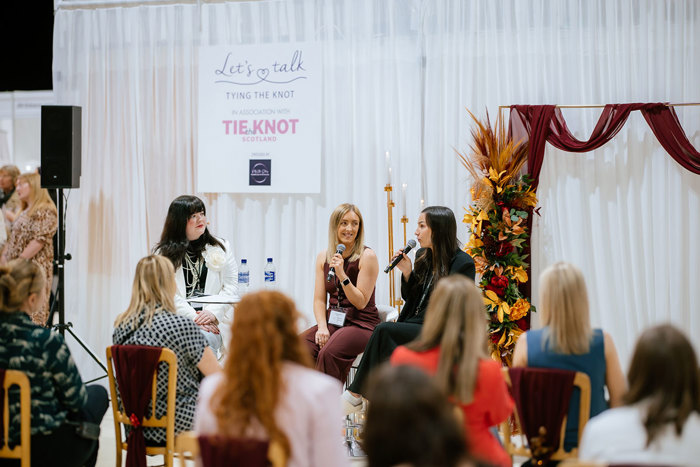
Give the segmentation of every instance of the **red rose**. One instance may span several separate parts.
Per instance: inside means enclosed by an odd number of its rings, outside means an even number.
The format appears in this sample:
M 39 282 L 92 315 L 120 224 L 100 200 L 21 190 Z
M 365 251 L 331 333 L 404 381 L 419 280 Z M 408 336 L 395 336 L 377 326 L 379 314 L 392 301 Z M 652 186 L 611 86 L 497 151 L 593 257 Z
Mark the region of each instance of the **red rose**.
M 493 344 L 498 344 L 499 341 L 501 337 L 502 332 L 498 332 L 490 334 L 490 339 Z
M 507 242 L 503 242 L 499 244 L 497 249 L 495 253 L 495 256 L 499 257 L 503 257 L 509 254 L 514 251 L 514 247 L 511 243 Z
M 491 277 L 489 284 L 485 288 L 494 292 L 499 296 L 503 296 L 506 288 L 508 287 L 509 282 L 508 278 L 502 275 L 498 276 L 495 275 Z
M 518 319 L 515 323 L 518 328 L 524 331 L 526 331 L 529 327 L 528 321 L 527 318 L 523 317 L 523 318 Z

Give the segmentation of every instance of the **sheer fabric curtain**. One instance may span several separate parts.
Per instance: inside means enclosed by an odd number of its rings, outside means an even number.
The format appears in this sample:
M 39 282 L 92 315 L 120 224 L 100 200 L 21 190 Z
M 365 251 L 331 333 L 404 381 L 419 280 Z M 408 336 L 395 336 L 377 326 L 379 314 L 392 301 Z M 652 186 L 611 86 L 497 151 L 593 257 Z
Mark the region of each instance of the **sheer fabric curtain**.
M 391 151 L 395 197 L 398 202 L 401 183 L 408 183 L 408 233 L 413 231 L 420 203 L 448 205 L 461 218 L 471 182 L 453 152 L 467 149 L 470 125 L 465 106 L 481 117 L 487 108 L 494 119 L 501 104 L 578 104 L 657 101 L 698 102 L 699 10 L 694 2 L 654 1 L 533 1 L 331 0 L 278 1 L 118 6 L 109 8 L 65 1 L 56 13 L 54 40 L 54 88 L 58 103 L 83 106 L 83 175 L 80 189 L 71 191 L 68 207 L 68 246 L 75 259 L 66 264 L 67 319 L 100 357 L 110 341 L 113 320 L 128 304 L 135 263 L 157 242 L 169 202 L 177 195 L 194 192 L 197 121 L 197 46 L 319 41 L 323 57 L 321 194 L 294 196 L 206 194 L 211 231 L 232 241 L 236 256 L 249 258 L 253 288 L 261 286 L 265 257 L 274 257 L 282 291 L 290 293 L 310 323 L 315 254 L 326 246 L 328 215 L 339 202 L 355 202 L 363 212 L 368 245 L 376 249 L 381 265 L 387 260 L 384 151 Z M 640 115 L 634 115 L 610 145 L 590 154 L 561 153 L 548 148 L 539 189 L 542 217 L 536 219 L 533 242 L 533 291 L 536 298 L 539 271 L 556 260 L 572 261 L 582 268 L 588 281 L 593 323 L 611 332 L 625 361 L 641 328 L 668 318 L 698 336 L 700 321 L 690 313 L 698 301 L 698 245 L 700 177 L 687 173 L 663 152 Z M 579 139 L 587 139 L 600 111 L 564 110 L 569 126 Z M 700 146 L 700 108 L 679 109 L 679 117 L 696 148 Z M 72 346 L 85 378 L 100 373 L 82 351 Z M 377 284 L 377 303 L 388 303 L 388 281 L 382 273 Z M 396 206 L 395 247 L 403 241 Z M 459 224 L 459 239 L 466 240 L 466 226 Z
M 127 307 L 135 265 L 157 243 L 170 200 L 180 194 L 194 193 L 197 122 L 197 49 L 198 45 L 240 45 L 276 42 L 319 41 L 323 55 L 322 116 L 322 168 L 310 168 L 309 176 L 322 177 L 322 192 L 309 195 L 258 195 L 200 194 L 207 204 L 211 232 L 231 240 L 236 257 L 249 259 L 252 289 L 261 287 L 265 257 L 273 257 L 277 268 L 279 289 L 291 295 L 306 318 L 302 328 L 313 323 L 312 303 L 315 255 L 326 247 L 328 218 L 333 209 L 342 202 L 355 202 L 364 215 L 367 245 L 375 249 L 382 265 L 388 260 L 384 152 L 391 151 L 395 188 L 405 181 L 410 188 L 409 201 L 412 232 L 419 205 L 418 143 L 420 132 L 419 58 L 416 54 L 418 36 L 412 1 L 298 1 L 156 5 L 105 8 L 69 2 L 55 14 L 54 86 L 59 104 L 83 106 L 82 188 L 71 192 L 68 208 L 67 249 L 75 258 L 66 264 L 66 317 L 100 358 L 110 341 L 114 318 Z M 99 375 L 99 368 L 68 338 L 85 378 Z M 376 303 L 388 304 L 388 279 L 383 273 L 378 280 Z M 395 245 L 403 240 L 397 231 Z
M 696 2 L 648 1 L 596 1 L 462 2 L 437 2 L 426 22 L 427 70 L 426 133 L 439 135 L 429 141 L 435 153 L 449 159 L 449 144 L 467 149 L 470 121 L 464 107 L 484 118 L 486 108 L 495 120 L 499 104 L 589 104 L 639 102 L 700 102 L 700 89 L 695 78 L 700 70 L 700 12 Z M 698 290 L 700 249 L 697 240 L 700 216 L 700 178 L 680 167 L 660 146 L 639 112 L 633 112 L 626 125 L 611 143 L 592 153 L 576 154 L 559 151 L 548 145 L 538 191 L 542 217 L 536 217 L 532 240 L 533 300 L 537 304 L 539 274 L 547 265 L 564 260 L 578 265 L 586 276 L 593 325 L 612 333 L 625 367 L 641 330 L 656 322 L 671 321 L 685 329 L 699 348 L 700 319 L 697 314 Z M 563 114 L 578 139 L 588 139 L 602 109 L 566 109 Z M 679 117 L 694 147 L 700 148 L 700 107 L 678 107 Z M 464 173 L 446 175 L 456 195 L 471 183 Z M 466 206 L 470 199 L 458 195 L 453 203 Z M 428 181 L 429 190 L 450 189 Z

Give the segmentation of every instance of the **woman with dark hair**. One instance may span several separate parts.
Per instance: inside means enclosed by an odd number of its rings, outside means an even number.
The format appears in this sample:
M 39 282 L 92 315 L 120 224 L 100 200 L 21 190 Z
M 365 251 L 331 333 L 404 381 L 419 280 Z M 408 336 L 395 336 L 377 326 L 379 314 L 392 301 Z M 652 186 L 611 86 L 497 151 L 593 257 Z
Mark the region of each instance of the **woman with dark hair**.
M 228 342 L 228 336 L 222 339 L 221 332 L 227 333 L 233 312 L 231 305 L 224 304 L 207 304 L 188 303 L 187 299 L 201 295 L 217 295 L 236 296 L 238 291 L 237 282 L 237 265 L 230 243 L 221 238 L 214 237 L 207 228 L 206 209 L 201 199 L 195 196 L 183 195 L 173 200 L 169 207 L 160 241 L 154 248 L 155 252 L 169 259 L 174 264 L 177 289 L 175 299 L 176 313 L 194 320 L 204 333 L 208 343 L 215 351 L 222 350 L 223 342 Z
M 364 430 L 362 434 L 362 445 L 367 455 L 367 467 L 393 467 L 397 466 L 426 467 L 440 466 L 445 467 L 461 467 L 474 464 L 468 463 L 465 436 L 455 415 L 454 409 L 438 386 L 422 370 L 409 366 L 392 367 L 384 364 L 370 376 L 366 395 L 373 401 L 369 406 Z
M 431 375 L 445 396 L 463 412 L 464 431 L 469 434 L 468 439 L 470 450 L 473 456 L 494 466 L 511 467 L 512 461 L 490 429 L 506 419 L 513 411 L 514 403 L 501 373 L 501 366 L 488 356 L 487 350 L 486 315 L 482 293 L 472 281 L 460 275 L 441 278 L 431 300 L 419 338 L 405 346 L 398 347 L 391 356 L 392 366 L 405 364 L 419 367 Z
M 337 395 L 341 389 L 337 380 L 311 369 L 311 358 L 296 326 L 299 314 L 293 301 L 282 293 L 273 291 L 261 291 L 245 295 L 236 306 L 236 317 L 232 326 L 232 333 L 235 337 L 230 344 L 230 354 L 225 363 L 223 372 L 206 378 L 202 382 L 196 411 L 195 430 L 201 435 L 221 435 L 234 438 L 266 439 L 279 445 L 285 453 L 288 467 L 348 466 L 347 454 L 342 444 L 341 429 L 341 411 Z
M 405 303 L 397 322 L 382 323 L 376 327 L 367 345 L 353 382 L 343 394 L 343 398 L 348 402 L 344 409 L 349 412 L 359 409 L 362 401 L 361 394 L 364 382 L 370 370 L 381 363 L 387 361 L 396 347 L 412 341 L 419 335 L 432 292 L 440 278 L 453 274 L 460 274 L 474 280 L 475 274 L 475 266 L 471 257 L 459 249 L 454 214 L 450 208 L 439 206 L 431 206 L 425 208 L 420 214 L 415 235 L 421 247 L 416 253 L 415 267 L 412 267 L 410 258 L 400 250 L 394 255 L 394 259 L 401 255 L 402 259 L 397 266 L 402 273 L 401 280 L 401 293 Z
M 43 306 L 46 291 L 44 271 L 35 263 L 22 259 L 15 259 L 0 268 L 0 343 L 0 367 L 4 370 L 18 370 L 24 372 L 29 379 L 31 391 L 31 465 L 46 466 L 94 466 L 97 458 L 98 441 L 81 437 L 76 430 L 76 421 L 89 422 L 99 425 L 108 407 L 107 391 L 100 385 L 85 386 L 61 334 L 33 324 L 29 317 Z M 9 411 L 10 420 L 9 431 L 5 432 L 10 445 L 14 445 L 20 441 L 19 389 L 14 387 L 9 390 L 9 405 L 4 409 Z M 19 462 L 2 459 L 0 465 L 19 465 Z
M 628 374 L 629 390 L 623 397 L 624 406 L 608 410 L 590 420 L 584 430 L 579 453 L 579 459 L 616 464 L 691 465 L 698 465 L 700 459 L 700 379 L 696 354 L 690 342 L 682 332 L 670 325 L 659 325 L 644 331 L 637 342 Z
M 21 203 L 21 211 L 14 220 L 8 241 L 6 243 L 0 256 L 0 265 L 16 258 L 28 259 L 42 268 L 45 278 L 45 292 L 43 304 L 31 316 L 33 322 L 40 325 L 45 325 L 49 315 L 49 299 L 53 274 L 53 262 L 54 256 L 53 237 L 57 229 L 57 209 L 46 189 L 41 187 L 40 175 L 36 173 L 26 173 L 18 176 L 16 192 Z
M 318 254 L 316 261 L 314 304 L 313 309 L 317 324 L 304 333 L 304 338 L 319 371 L 334 377 L 344 383 L 350 368 L 357 355 L 363 351 L 375 327 L 380 321 L 375 303 L 375 286 L 379 268 L 376 256 L 372 249 L 364 245 L 364 227 L 361 213 L 355 205 L 345 203 L 338 206 L 330 216 L 328 232 L 328 247 Z M 338 244 L 346 248 L 341 254 L 337 252 Z M 334 275 L 329 275 L 330 267 L 334 269 Z

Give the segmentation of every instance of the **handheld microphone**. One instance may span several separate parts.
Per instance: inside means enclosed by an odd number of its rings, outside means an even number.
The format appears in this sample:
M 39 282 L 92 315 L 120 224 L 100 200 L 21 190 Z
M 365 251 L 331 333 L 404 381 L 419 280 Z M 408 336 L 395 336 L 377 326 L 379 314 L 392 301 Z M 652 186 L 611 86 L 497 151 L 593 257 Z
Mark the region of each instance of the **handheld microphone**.
M 403 255 L 399 255 L 385 268 L 384 273 L 388 273 L 403 259 Z M 403 254 L 406 254 L 412 250 L 416 246 L 416 242 L 414 239 L 410 239 L 407 243 L 403 250 Z
M 334 267 L 330 267 L 326 280 L 329 282 L 335 277 L 335 272 Z M 345 245 L 339 243 L 336 247 L 336 254 L 342 254 L 346 249 Z

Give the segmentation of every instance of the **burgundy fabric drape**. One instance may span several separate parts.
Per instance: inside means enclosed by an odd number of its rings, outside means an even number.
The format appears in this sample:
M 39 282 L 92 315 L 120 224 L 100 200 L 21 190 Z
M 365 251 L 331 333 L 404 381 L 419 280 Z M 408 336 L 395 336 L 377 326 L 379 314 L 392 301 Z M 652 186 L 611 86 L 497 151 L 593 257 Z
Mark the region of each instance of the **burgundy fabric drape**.
M 111 350 L 115 368 L 115 374 L 123 407 L 134 425 L 127 438 L 128 447 L 126 461 L 126 467 L 146 467 L 146 449 L 142 423 L 147 406 L 151 398 L 151 390 L 153 382 L 153 377 L 157 367 L 162 348 L 156 347 L 129 345 L 113 345 Z
M 527 170 L 532 182 L 533 190 L 537 189 L 544 156 L 546 141 L 562 150 L 572 152 L 587 152 L 599 148 L 609 141 L 621 130 L 632 111 L 640 110 L 663 148 L 682 166 L 693 173 L 700 174 L 700 153 L 692 146 L 681 126 L 673 107 L 660 103 L 630 103 L 626 104 L 609 104 L 605 106 L 588 141 L 581 141 L 575 138 L 567 126 L 560 109 L 553 105 L 514 105 L 510 107 L 509 134 L 515 141 L 528 141 L 528 161 Z M 529 298 L 531 289 L 529 280 L 524 286 L 523 293 Z M 531 233 L 533 216 L 528 216 L 527 227 Z M 524 254 L 530 254 L 529 240 L 525 245 Z M 527 272 L 531 278 L 531 269 L 528 265 Z
M 569 403 L 573 390 L 573 383 L 576 372 L 564 370 L 533 368 L 511 368 L 509 372 L 511 383 L 511 392 L 517 408 L 522 428 L 526 436 L 534 458 L 546 462 L 559 447 L 562 422 L 568 411 Z M 532 447 L 539 446 L 550 448 L 544 455 Z M 547 430 L 543 437 L 539 432 L 542 426 Z M 539 440 L 534 439 L 539 436 Z
M 513 105 L 510 112 L 509 133 L 517 141 L 527 139 L 529 151 L 528 160 L 528 172 L 533 180 L 533 188 L 537 187 L 547 141 L 559 149 L 571 152 L 587 152 L 601 147 L 611 139 L 621 130 L 632 111 L 640 110 L 662 147 L 682 166 L 693 173 L 700 174 L 700 152 L 693 147 L 681 126 L 674 108 L 662 103 L 630 103 L 626 104 L 609 104 L 605 106 L 588 141 L 579 141 L 572 134 L 567 126 L 560 109 L 552 105 Z
M 199 440 L 201 461 L 204 467 L 266 467 L 270 465 L 268 458 L 268 452 L 269 442 L 265 440 L 245 439 L 230 438 L 223 436 L 210 436 L 200 435 Z
M 559 149 L 571 152 L 589 152 L 602 146 L 613 138 L 621 129 L 628 118 L 631 111 L 641 109 L 645 104 L 632 103 L 634 104 L 609 104 L 605 106 L 593 131 L 588 141 L 581 141 L 575 138 L 568 128 L 560 109 L 552 105 L 535 106 L 521 105 L 511 106 L 510 123 L 510 132 L 517 141 L 528 137 L 529 154 L 528 159 L 528 172 L 533 181 L 533 188 L 537 188 L 545 150 L 545 145 L 547 141 Z
M 681 125 L 674 108 L 661 104 L 645 104 L 641 110 L 642 114 L 661 145 L 681 166 L 696 174 L 700 174 L 700 153 L 692 145 L 688 139 Z
M 5 373 L 6 369 L 0 369 L 0 416 L 4 416 L 4 408 L 5 392 L 4 385 Z M 5 437 L 4 428 L 4 420 L 0 420 L 0 442 L 1 444 Z

